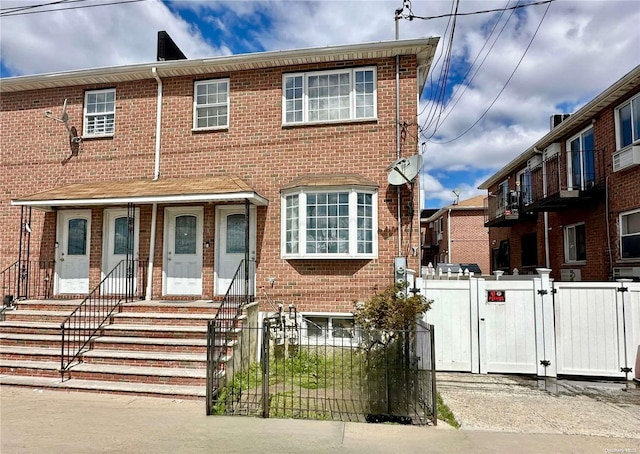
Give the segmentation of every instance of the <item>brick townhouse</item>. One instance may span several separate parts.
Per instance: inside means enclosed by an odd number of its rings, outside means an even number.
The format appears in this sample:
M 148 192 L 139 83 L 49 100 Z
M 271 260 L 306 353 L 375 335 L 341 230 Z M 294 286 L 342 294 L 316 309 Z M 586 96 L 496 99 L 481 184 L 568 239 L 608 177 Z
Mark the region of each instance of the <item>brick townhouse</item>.
M 419 247 L 417 201 L 409 210 L 409 186 L 389 186 L 387 166 L 399 158 L 416 154 L 418 100 L 424 86 L 438 38 L 408 40 L 235 55 L 195 60 L 178 60 L 2 79 L 0 125 L 1 193 L 0 272 L 19 260 L 28 265 L 32 287 L 45 288 L 46 296 L 57 298 L 83 297 L 126 256 L 138 263 L 135 286 L 139 295 L 152 300 L 215 299 L 225 294 L 242 260 L 256 261 L 255 275 L 251 278 L 259 300 L 265 286 L 273 300 L 296 304 L 299 311 L 328 314 L 352 312 L 355 301 L 362 301 L 394 281 L 394 257 L 406 257 L 410 268 L 419 267 L 412 248 Z M 4 288 L 4 294 L 23 291 Z
M 545 266 L 553 270 L 551 276 L 558 280 L 609 280 L 619 278 L 640 278 L 640 124 L 640 66 L 637 66 L 573 114 L 552 115 L 551 131 L 479 186 L 489 192 L 485 202 L 485 224 L 489 229 L 493 270 L 502 270 L 510 274 L 515 267 L 521 272 L 534 272 L 536 267 Z
M 428 213 L 429 215 L 421 219 L 422 243 L 422 268 L 430 263 L 435 267 L 440 263 L 474 264 L 478 266 L 468 271 L 488 273 L 490 269 L 489 262 L 488 230 L 484 225 L 484 213 L 483 196 L 478 196 L 453 203 Z

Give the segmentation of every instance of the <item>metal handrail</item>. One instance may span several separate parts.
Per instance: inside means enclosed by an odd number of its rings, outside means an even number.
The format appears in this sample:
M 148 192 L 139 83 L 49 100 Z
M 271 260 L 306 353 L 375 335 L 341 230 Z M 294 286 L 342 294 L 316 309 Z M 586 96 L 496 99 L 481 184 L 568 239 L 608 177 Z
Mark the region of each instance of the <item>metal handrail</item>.
M 127 302 L 132 301 L 135 292 L 134 281 L 137 260 L 125 260 L 118 263 L 61 324 L 61 366 L 60 370 L 62 379 L 64 381 L 64 374 L 78 357 L 90 341 L 123 301 Z
M 18 260 L 2 271 L 0 273 L 0 279 L 2 291 L 2 298 L 9 297 L 13 300 L 19 299 L 40 298 L 49 298 L 52 293 L 54 260 Z
M 208 322 L 207 337 L 207 363 L 206 382 L 207 380 L 206 398 L 208 411 L 212 401 L 212 391 L 219 388 L 214 364 L 218 364 L 222 357 L 225 353 L 226 337 L 229 333 L 225 328 L 234 327 L 241 314 L 244 307 L 253 300 L 254 294 L 253 278 L 251 276 L 255 276 L 255 260 L 249 260 L 247 261 L 243 259 L 239 265 L 236 271 L 214 318 Z M 221 333 L 225 333 L 225 341 L 217 356 L 214 359 L 215 339 Z

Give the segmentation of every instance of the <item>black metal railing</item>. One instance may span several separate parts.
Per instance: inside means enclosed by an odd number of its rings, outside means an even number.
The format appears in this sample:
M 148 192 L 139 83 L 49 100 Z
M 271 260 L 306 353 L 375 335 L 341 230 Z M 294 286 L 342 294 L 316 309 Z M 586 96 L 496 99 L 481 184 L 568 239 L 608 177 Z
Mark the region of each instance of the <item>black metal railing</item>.
M 64 374 L 89 344 L 90 340 L 95 337 L 98 331 L 123 302 L 130 302 L 137 293 L 136 285 L 144 286 L 144 282 L 136 282 L 139 271 L 138 260 L 125 260 L 118 263 L 61 324 L 61 376 L 64 381 Z
M 596 150 L 569 151 L 565 153 L 558 153 L 546 159 L 540 164 L 531 170 L 531 202 L 534 203 L 561 195 L 561 191 L 575 191 L 588 192 L 603 187 L 605 180 L 605 166 L 604 149 Z
M 510 191 L 505 194 L 500 191 L 496 195 L 492 195 L 484 199 L 484 220 L 485 224 L 493 223 L 498 220 L 506 221 L 513 220 L 517 220 L 519 216 L 521 202 L 520 197 L 520 192 L 516 191 Z
M 21 299 L 45 299 L 51 297 L 53 290 L 53 277 L 55 262 L 54 260 L 24 260 L 15 262 L 0 273 L 0 283 L 2 290 L 3 301 L 7 301 Z
M 223 335 L 228 339 L 229 335 L 233 335 L 233 330 L 236 326 L 238 318 L 242 313 L 243 308 L 255 299 L 254 285 L 256 265 L 255 260 L 247 260 L 243 259 L 237 269 L 214 318 L 208 324 L 207 373 L 207 383 L 211 383 L 211 386 L 207 386 L 207 402 L 210 402 L 212 392 L 216 392 L 219 387 L 219 376 L 220 370 L 208 366 L 215 364 L 219 364 L 221 359 L 226 353 L 224 348 L 215 348 L 214 339 L 222 339 L 222 333 L 227 333 Z M 216 335 L 212 335 L 215 331 Z
M 419 323 L 414 330 L 396 331 L 391 335 L 377 331 L 365 332 L 356 326 L 348 329 L 344 327 L 329 329 L 291 318 L 287 311 L 265 319 L 262 326 L 243 326 L 238 328 L 232 343 L 226 331 L 220 333 L 214 324 L 210 324 L 208 346 L 213 352 L 224 351 L 225 355 L 211 354 L 209 358 L 217 358 L 210 368 L 218 372 L 219 389 L 207 395 L 207 414 L 252 416 L 370 422 L 391 422 L 420 425 L 437 423 L 437 409 L 433 326 Z M 208 390 L 214 384 L 208 380 Z

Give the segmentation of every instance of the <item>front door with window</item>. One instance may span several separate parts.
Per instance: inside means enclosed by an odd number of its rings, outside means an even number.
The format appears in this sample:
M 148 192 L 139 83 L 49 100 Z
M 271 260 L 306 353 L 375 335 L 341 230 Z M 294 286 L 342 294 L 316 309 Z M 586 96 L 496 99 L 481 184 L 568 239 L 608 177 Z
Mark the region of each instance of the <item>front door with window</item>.
M 216 241 L 215 288 L 216 295 L 225 295 L 240 263 L 245 257 L 246 246 L 245 235 L 246 223 L 244 206 L 223 206 L 216 209 Z M 256 259 L 256 214 L 255 207 L 251 207 L 250 211 L 249 226 L 250 239 L 249 254 L 249 259 Z M 252 280 L 253 286 L 253 277 L 249 276 Z
M 54 285 L 56 294 L 85 294 L 89 292 L 89 266 L 91 210 L 65 211 L 58 212 L 57 229 L 56 276 Z
M 164 262 L 163 273 L 163 290 L 166 295 L 202 295 L 203 213 L 203 207 L 178 207 L 178 208 L 165 208 Z
M 131 260 L 138 260 L 139 217 L 139 209 L 135 209 L 132 229 L 129 233 L 128 209 L 124 208 L 118 208 L 116 209 L 105 209 L 104 214 L 102 276 L 103 279 L 122 261 L 127 258 L 127 251 Z M 108 293 L 118 294 L 123 293 L 126 289 L 126 276 L 123 272 L 117 273 L 105 281 L 104 290 Z M 132 270 L 134 279 L 132 291 L 135 291 L 137 283 L 136 280 L 136 265 L 135 261 L 132 265 Z

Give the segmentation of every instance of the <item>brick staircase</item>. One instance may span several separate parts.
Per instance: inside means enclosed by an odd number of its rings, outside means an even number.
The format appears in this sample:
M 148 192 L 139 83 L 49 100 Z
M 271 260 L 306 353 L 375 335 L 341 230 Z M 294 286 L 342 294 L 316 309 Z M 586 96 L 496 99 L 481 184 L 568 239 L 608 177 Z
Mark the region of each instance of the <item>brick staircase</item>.
M 72 366 L 65 374 L 65 380 L 61 381 L 60 368 L 61 341 L 60 324 L 80 301 L 48 300 L 18 301 L 16 309 L 4 312 L 4 321 L 0 321 L 0 384 L 54 389 L 142 395 L 186 399 L 204 399 L 206 394 L 207 322 L 217 314 L 219 303 L 210 301 L 143 301 L 123 304 L 119 312 L 112 316 L 111 323 L 103 326 L 99 335 L 91 341 L 90 348 L 81 354 L 81 362 Z

